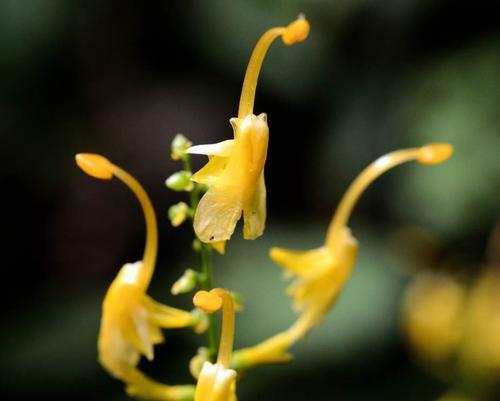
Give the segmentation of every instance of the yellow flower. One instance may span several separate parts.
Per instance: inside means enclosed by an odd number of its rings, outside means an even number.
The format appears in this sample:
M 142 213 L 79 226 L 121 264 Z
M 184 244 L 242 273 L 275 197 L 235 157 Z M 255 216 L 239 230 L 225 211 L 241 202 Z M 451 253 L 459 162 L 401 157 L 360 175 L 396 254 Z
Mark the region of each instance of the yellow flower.
M 403 307 L 403 322 L 410 344 L 419 357 L 431 364 L 432 369 L 441 368 L 449 372 L 451 365 L 464 378 L 473 383 L 487 384 L 496 381 L 500 375 L 500 274 L 492 268 L 483 271 L 470 287 L 466 287 L 448 274 L 425 273 L 418 276 L 406 292 Z
M 164 341 L 161 328 L 177 328 L 197 325 L 200 321 L 200 315 L 161 304 L 150 298 L 146 293 L 153 274 L 156 259 L 158 238 L 156 217 L 149 198 L 140 184 L 130 175 L 101 156 L 93 154 L 78 154 L 75 159 L 79 167 L 88 174 L 98 179 L 110 179 L 115 176 L 127 185 L 137 197 L 142 207 L 146 222 L 146 244 L 142 261 L 134 263 L 128 263 L 123 266 L 107 292 L 104 300 L 98 344 L 99 361 L 107 371 L 117 378 L 136 385 L 153 382 L 136 369 L 141 354 L 151 361 L 154 355 L 153 346 Z
M 204 167 L 191 177 L 193 181 L 208 185 L 209 189 L 200 201 L 194 216 L 194 228 L 199 240 L 208 243 L 228 241 L 233 233 L 237 222 L 243 213 L 244 223 L 243 235 L 245 239 L 254 239 L 263 234 L 266 217 L 266 189 L 264 179 L 264 165 L 266 160 L 269 134 L 266 114 L 254 115 L 253 109 L 257 80 L 265 54 L 273 41 L 280 36 L 285 44 L 291 45 L 306 39 L 310 26 L 303 16 L 287 26 L 270 29 L 261 37 L 252 54 L 246 73 L 243 85 L 239 108 L 238 117 L 230 119 L 234 134 L 234 139 L 210 145 L 201 145 L 190 147 L 187 153 L 209 155 L 209 161 Z
M 471 288 L 465 312 L 465 323 L 462 344 L 459 356 L 461 367 L 465 374 L 489 378 L 500 376 L 500 273 L 493 269 L 486 269 L 479 277 Z
M 418 276 L 411 285 L 406 292 L 403 305 L 403 324 L 410 344 L 419 357 L 432 363 L 448 361 L 456 352 L 462 337 L 463 327 L 463 312 L 466 301 L 466 288 L 459 282 L 449 275 L 436 273 L 426 273 Z
M 279 248 L 271 248 L 270 255 L 273 260 L 287 270 L 288 273 L 296 278 L 288 289 L 289 294 L 293 299 L 295 309 L 302 313 L 296 322 L 288 331 L 295 342 L 320 323 L 335 301 L 350 275 L 356 260 L 358 246 L 356 240 L 352 237 L 347 224 L 349 217 L 356 202 L 367 186 L 383 173 L 400 164 L 410 161 L 415 160 L 422 164 L 435 164 L 443 162 L 452 155 L 452 147 L 447 144 L 432 144 L 418 148 L 414 148 L 395 151 L 379 158 L 365 169 L 353 182 L 342 199 L 331 222 L 324 246 L 308 251 L 292 251 Z
M 199 375 L 194 398 L 195 401 L 236 401 L 236 371 L 230 368 L 231 357 L 234 335 L 234 308 L 232 296 L 228 291 L 217 288 L 209 292 L 205 291 L 198 291 L 195 295 L 193 301 L 195 305 L 207 313 L 213 313 L 222 308 L 223 313 L 222 318 L 222 328 L 218 354 L 216 363 L 204 362 L 201 371 Z

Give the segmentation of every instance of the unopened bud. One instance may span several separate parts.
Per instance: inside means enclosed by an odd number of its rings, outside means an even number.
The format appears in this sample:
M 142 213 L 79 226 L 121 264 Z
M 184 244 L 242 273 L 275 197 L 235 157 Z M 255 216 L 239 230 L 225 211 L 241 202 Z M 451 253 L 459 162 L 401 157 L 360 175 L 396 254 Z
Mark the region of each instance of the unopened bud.
M 181 293 L 186 293 L 194 289 L 194 288 L 198 282 L 199 273 L 191 269 L 187 269 L 181 277 L 172 285 L 171 292 L 173 295 L 177 295 Z
M 196 238 L 196 239 L 193 240 L 192 245 L 192 249 L 196 252 L 200 252 L 202 247 L 202 244 L 200 240 Z
M 182 202 L 180 202 L 176 204 L 171 206 L 168 211 L 168 216 L 172 225 L 172 226 L 177 227 L 183 223 L 189 215 L 189 207 L 186 203 Z
M 187 171 L 180 171 L 175 173 L 168 177 L 165 183 L 168 188 L 177 191 L 191 191 L 194 187 L 194 183 L 190 179 L 192 174 Z
M 232 297 L 235 311 L 239 312 L 243 310 L 243 306 L 244 300 L 243 295 L 237 292 L 231 291 L 230 293 Z
M 196 308 L 197 309 L 193 309 L 191 313 L 193 317 L 193 324 L 195 333 L 200 334 L 204 333 L 208 328 L 209 322 L 207 314 L 202 311 L 201 310 Z
M 171 144 L 171 158 L 174 160 L 178 160 L 185 156 L 186 152 L 187 149 L 192 146 L 192 143 L 183 135 L 179 133 L 174 137 L 174 138 Z
M 197 355 L 196 355 L 192 358 L 190 362 L 189 367 L 190 372 L 195 379 L 198 380 L 199 375 L 201 371 L 202 367 L 205 362 L 210 361 L 210 353 L 208 349 L 204 347 L 200 347 L 197 352 Z

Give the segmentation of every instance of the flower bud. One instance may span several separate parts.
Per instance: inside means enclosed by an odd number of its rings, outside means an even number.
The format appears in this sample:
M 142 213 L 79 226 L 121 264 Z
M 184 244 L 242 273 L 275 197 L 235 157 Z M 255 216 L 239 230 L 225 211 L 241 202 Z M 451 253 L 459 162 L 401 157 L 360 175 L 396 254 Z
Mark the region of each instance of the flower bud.
M 192 143 L 183 135 L 179 133 L 174 137 L 174 138 L 171 144 L 171 158 L 174 160 L 178 160 L 184 157 L 188 148 L 192 146 Z
M 202 247 L 202 244 L 200 240 L 196 238 L 195 238 L 192 243 L 192 249 L 196 252 L 200 252 Z
M 180 202 L 176 204 L 171 206 L 168 211 L 168 216 L 171 222 L 172 226 L 177 227 L 183 223 L 189 215 L 189 207 L 186 203 L 182 202 Z
M 186 293 L 194 289 L 194 288 L 198 282 L 199 273 L 191 269 L 187 269 L 181 277 L 172 285 L 171 292 L 174 296 L 182 293 Z
M 185 191 L 190 192 L 194 187 L 194 183 L 190 180 L 191 176 L 191 173 L 187 171 L 180 171 L 175 173 L 168 177 L 165 183 L 168 188 L 177 191 Z
M 244 308 L 243 303 L 244 305 L 244 298 L 242 294 L 237 292 L 231 291 L 230 293 L 232 297 L 234 305 L 235 311 L 239 312 L 243 310 Z
M 207 314 L 197 308 L 196 308 L 192 310 L 191 314 L 193 317 L 193 325 L 195 333 L 200 334 L 204 333 L 208 328 L 209 323 Z
M 197 380 L 201 371 L 203 364 L 210 361 L 210 354 L 209 350 L 205 347 L 199 347 L 197 353 L 190 361 L 189 368 L 190 372 L 195 379 Z

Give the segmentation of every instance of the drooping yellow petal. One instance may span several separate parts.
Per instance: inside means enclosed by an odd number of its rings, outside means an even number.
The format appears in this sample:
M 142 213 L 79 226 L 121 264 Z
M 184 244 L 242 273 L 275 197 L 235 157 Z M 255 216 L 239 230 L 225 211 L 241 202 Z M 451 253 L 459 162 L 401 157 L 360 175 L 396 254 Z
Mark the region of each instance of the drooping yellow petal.
M 234 231 L 236 224 L 242 213 L 242 203 L 241 194 L 238 187 L 233 187 L 214 185 L 207 191 L 201 199 L 196 210 L 194 218 L 194 229 L 197 236 L 201 241 L 208 243 L 224 241 L 229 240 Z
M 258 180 L 253 196 L 247 206 L 243 208 L 244 220 L 243 237 L 246 239 L 251 240 L 255 239 L 263 234 L 265 228 L 266 216 L 266 189 L 264 177 L 264 173 L 262 172 Z
M 277 264 L 286 269 L 296 278 L 288 288 L 288 294 L 292 297 L 294 309 L 302 314 L 287 332 L 294 342 L 301 338 L 321 322 L 338 297 L 351 273 L 356 259 L 358 247 L 356 241 L 351 235 L 349 229 L 344 228 L 340 243 L 333 247 L 325 246 L 308 251 L 290 251 L 275 247 L 271 251 L 271 257 Z
M 329 259 L 333 257 L 332 252 L 325 246 L 311 250 L 305 251 L 291 250 L 275 247 L 270 249 L 270 256 L 273 261 L 281 267 L 287 270 L 291 273 L 299 275 L 304 275 L 311 272 L 313 269 L 317 269 L 317 265 L 324 265 L 329 266 L 333 263 Z

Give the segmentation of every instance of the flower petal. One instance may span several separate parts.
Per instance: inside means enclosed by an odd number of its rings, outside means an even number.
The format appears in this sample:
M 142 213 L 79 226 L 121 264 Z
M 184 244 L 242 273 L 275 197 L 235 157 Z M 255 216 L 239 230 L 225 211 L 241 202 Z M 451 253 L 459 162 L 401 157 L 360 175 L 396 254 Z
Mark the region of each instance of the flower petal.
M 243 235 L 244 239 L 251 240 L 255 239 L 263 234 L 265 228 L 266 216 L 266 189 L 263 171 L 259 177 L 259 178 L 253 195 L 247 207 L 243 209 L 244 217 L 244 222 Z
M 333 255 L 328 248 L 322 247 L 306 251 L 289 250 L 275 247 L 270 249 L 270 257 L 275 263 L 297 275 L 305 275 L 330 261 Z
M 218 241 L 220 242 L 215 242 L 211 243 L 212 248 L 216 250 L 219 254 L 224 255 L 225 251 L 226 241 Z
M 131 322 L 128 322 L 121 328 L 128 339 L 150 362 L 154 357 L 153 344 L 149 329 L 150 327 L 147 318 L 147 313 L 146 308 L 140 307 L 130 311 L 131 317 L 130 315 Z
M 191 181 L 198 182 L 196 183 L 211 185 L 216 184 L 219 180 L 222 173 L 226 167 L 229 159 L 228 157 L 210 156 L 210 159 L 206 165 L 197 172 L 191 177 Z
M 234 140 L 226 140 L 221 142 L 213 144 L 200 145 L 196 145 L 188 148 L 186 152 L 190 154 L 199 154 L 211 156 L 222 156 L 226 157 L 230 156 L 233 146 Z
M 218 186 L 212 186 L 205 194 L 200 201 L 196 210 L 194 220 L 194 229 L 199 239 L 206 243 L 210 243 L 229 240 L 234 231 L 237 222 L 241 216 L 242 212 L 242 207 L 241 192 L 238 187 Z

